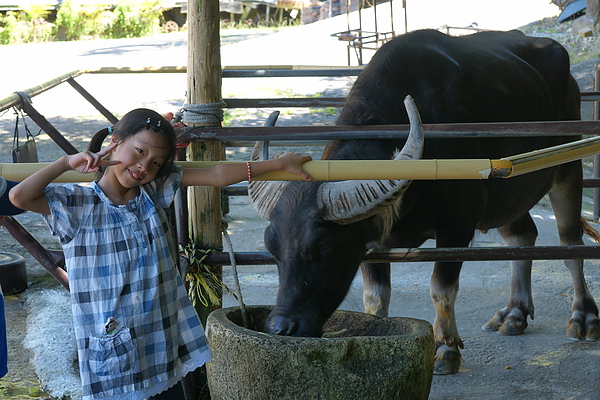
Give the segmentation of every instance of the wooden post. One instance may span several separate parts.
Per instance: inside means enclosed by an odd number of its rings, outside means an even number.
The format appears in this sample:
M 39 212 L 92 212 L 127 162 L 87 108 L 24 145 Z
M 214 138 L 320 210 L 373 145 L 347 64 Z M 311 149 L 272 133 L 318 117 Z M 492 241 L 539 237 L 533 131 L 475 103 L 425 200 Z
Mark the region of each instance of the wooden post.
M 220 46 L 219 17 L 219 2 L 215 0 L 190 0 L 188 10 L 188 57 L 187 80 L 187 105 L 217 103 L 221 101 L 221 69 Z M 221 231 L 221 218 L 220 189 L 212 187 L 194 187 L 190 192 L 189 212 L 190 232 L 199 247 L 218 249 L 222 248 Z M 223 144 L 216 142 L 202 142 L 200 143 L 191 143 L 189 147 L 189 159 L 195 161 L 222 160 L 224 153 Z M 193 123 L 188 123 L 184 120 L 190 126 L 220 126 L 221 122 Z M 215 306 L 209 306 L 207 310 L 198 310 L 203 322 Z
M 188 0 L 188 46 L 187 89 L 186 104 L 191 105 L 207 104 L 221 102 L 221 74 L 219 0 Z M 214 249 L 222 249 L 221 228 L 221 207 L 220 190 L 215 187 L 190 187 L 189 194 L 189 230 L 195 241 L 197 248 Z M 198 161 L 219 160 L 224 157 L 224 146 L 218 142 L 203 142 L 201 143 L 191 143 L 189 147 L 189 159 Z M 200 388 L 206 387 L 205 368 L 188 375 L 183 382 L 185 394 L 187 399 L 209 398 L 209 392 Z M 221 305 L 210 304 L 206 307 L 199 307 L 197 311 L 204 326 L 209 313 Z M 192 123 L 187 121 L 184 112 L 184 122 L 190 126 L 220 126 L 222 122 Z M 221 277 L 221 267 L 213 267 L 215 274 Z
M 600 18 L 600 0 L 586 0 L 586 14 L 589 18 L 590 17 L 597 19 Z

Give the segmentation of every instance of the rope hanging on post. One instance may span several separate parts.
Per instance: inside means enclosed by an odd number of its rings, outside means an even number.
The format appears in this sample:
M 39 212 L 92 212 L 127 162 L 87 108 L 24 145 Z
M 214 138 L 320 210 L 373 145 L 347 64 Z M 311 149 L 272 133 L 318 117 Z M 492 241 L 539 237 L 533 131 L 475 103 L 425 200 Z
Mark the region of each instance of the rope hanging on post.
M 220 123 L 223 119 L 223 108 L 228 105 L 223 101 L 214 103 L 196 104 L 184 104 L 182 109 L 183 115 L 183 124 L 213 124 Z

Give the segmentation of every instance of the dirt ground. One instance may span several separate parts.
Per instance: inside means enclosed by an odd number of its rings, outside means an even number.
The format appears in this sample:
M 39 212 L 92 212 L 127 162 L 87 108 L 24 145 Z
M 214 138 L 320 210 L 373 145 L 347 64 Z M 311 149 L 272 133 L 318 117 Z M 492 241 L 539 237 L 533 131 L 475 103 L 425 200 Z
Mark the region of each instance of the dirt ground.
M 534 299 L 536 303 L 536 317 L 525 334 L 517 337 L 508 337 L 483 332 L 480 328 L 495 311 L 504 306 L 508 295 L 508 263 L 466 263 L 461 280 L 461 290 L 457 304 L 458 322 L 466 347 L 463 353 L 465 360 L 460 374 L 435 377 L 430 399 L 598 399 L 600 343 L 573 343 L 565 341 L 564 330 L 569 314 L 572 289 L 569 276 L 561 262 L 538 261 L 534 265 Z M 23 339 L 28 329 L 28 316 L 31 312 L 26 303 L 36 293 L 55 290 L 60 293 L 62 289 L 32 257 L 4 231 L 0 231 L 0 250 L 24 255 L 27 266 L 29 289 L 24 293 L 6 296 L 9 346 L 9 374 L 0 381 L 0 399 L 51 398 L 41 388 L 32 362 L 37 353 L 23 346 Z M 145 106 L 162 112 L 175 111 L 182 105 L 183 93 L 173 88 L 186 87 L 184 76 L 114 76 L 85 76 L 78 81 L 112 111 L 118 116 L 136 106 Z M 60 87 L 52 90 L 52 95 L 40 95 L 33 101 L 53 124 L 79 149 L 84 149 L 90 134 L 108 123 L 91 108 L 74 104 L 72 89 Z M 432 321 L 433 312 L 428 287 L 432 265 L 428 263 L 393 265 L 393 304 L 390 315 L 414 317 Z M 312 95 L 343 96 L 349 88 L 353 79 L 321 79 L 300 82 L 278 79 L 268 82 L 224 83 L 223 96 L 263 97 Z M 232 198 L 229 230 L 237 250 L 263 250 L 262 235 L 266 222 L 254 213 L 245 198 Z M 274 266 L 262 266 L 243 270 L 241 280 L 247 304 L 273 304 L 277 288 L 277 275 Z M 320 125 L 333 124 L 336 117 L 335 110 L 325 109 L 320 110 L 299 109 L 282 111 L 278 125 Z M 27 213 L 16 218 L 46 247 L 59 248 L 40 217 Z M 10 153 L 15 120 L 11 110 L 0 117 L 0 163 L 11 162 Z M 543 204 L 532 212 L 541 229 L 541 244 L 556 244 L 553 215 Z M 272 110 L 262 109 L 245 112 L 231 111 L 231 124 L 235 126 L 261 125 Z M 600 62 L 597 57 L 573 65 L 573 73 L 583 90 L 592 90 L 594 65 Z M 50 162 L 63 153 L 45 134 L 36 137 L 40 162 Z M 588 260 L 586 274 L 590 290 L 598 300 L 600 294 L 600 261 Z M 341 308 L 362 311 L 361 280 L 358 276 Z M 494 233 L 477 235 L 475 245 L 499 246 L 501 241 Z M 105 91 L 103 87 L 118 88 L 137 95 L 133 104 Z M 228 149 L 229 159 L 246 159 L 249 148 Z M 224 282 L 232 286 L 231 268 L 224 268 Z M 585 119 L 591 118 L 591 105 L 586 103 L 583 115 Z M 163 88 L 161 100 L 156 100 L 155 87 Z M 224 306 L 235 306 L 235 301 L 227 295 Z M 576 49 L 580 39 L 567 36 Z M 564 39 L 567 32 L 558 32 L 557 40 Z M 314 155 L 318 157 L 319 148 L 312 148 Z M 39 130 L 28 122 L 33 133 Z M 31 85 L 40 83 L 32 77 Z

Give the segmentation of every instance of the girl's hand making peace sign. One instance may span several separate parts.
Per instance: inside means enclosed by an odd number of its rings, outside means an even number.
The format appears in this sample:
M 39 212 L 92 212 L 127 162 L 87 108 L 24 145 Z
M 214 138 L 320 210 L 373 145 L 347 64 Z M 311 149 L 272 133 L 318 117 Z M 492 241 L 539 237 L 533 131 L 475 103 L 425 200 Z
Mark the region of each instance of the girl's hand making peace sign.
M 73 155 L 69 155 L 66 157 L 66 161 L 70 169 L 77 171 L 84 174 L 98 171 L 100 167 L 104 167 L 119 164 L 120 161 L 103 160 L 102 158 L 111 153 L 118 145 L 119 143 L 113 142 L 106 148 L 95 153 L 89 151 L 78 153 Z

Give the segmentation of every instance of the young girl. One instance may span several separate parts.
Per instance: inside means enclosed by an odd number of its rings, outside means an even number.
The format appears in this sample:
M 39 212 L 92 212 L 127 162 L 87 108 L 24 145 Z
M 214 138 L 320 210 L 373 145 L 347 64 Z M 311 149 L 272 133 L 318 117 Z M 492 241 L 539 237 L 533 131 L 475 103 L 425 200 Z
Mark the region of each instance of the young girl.
M 248 173 L 246 164 L 224 164 L 212 168 L 184 169 L 173 163 L 175 152 L 175 134 L 170 124 L 156 112 L 146 109 L 137 109 L 128 113 L 113 127 L 111 145 L 97 153 L 87 152 L 65 156 L 24 180 L 10 191 L 10 199 L 15 206 L 43 214 L 53 234 L 59 238 L 66 258 L 84 399 L 145 399 L 160 393 L 176 384 L 186 375 L 210 360 L 210 354 L 200 321 L 189 301 L 181 278 L 175 266 L 177 257 L 169 232 L 166 212 L 179 186 L 201 185 L 224 186 L 244 180 Z M 251 171 L 255 176 L 272 170 L 283 170 L 310 179 L 300 166 L 311 157 L 287 153 L 279 158 L 250 164 Z M 48 185 L 66 171 L 92 172 L 104 170 L 100 179 L 89 186 L 75 185 Z

